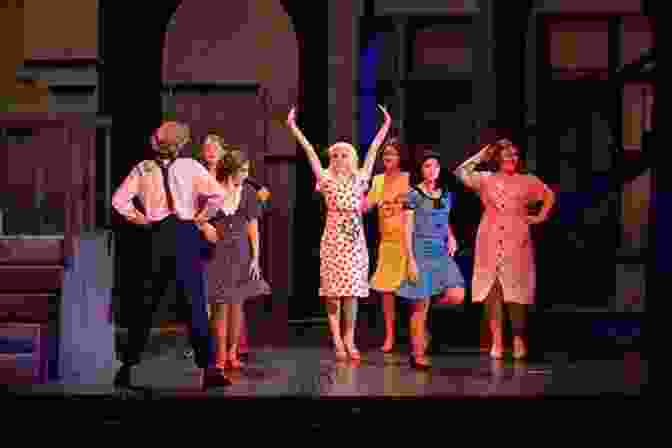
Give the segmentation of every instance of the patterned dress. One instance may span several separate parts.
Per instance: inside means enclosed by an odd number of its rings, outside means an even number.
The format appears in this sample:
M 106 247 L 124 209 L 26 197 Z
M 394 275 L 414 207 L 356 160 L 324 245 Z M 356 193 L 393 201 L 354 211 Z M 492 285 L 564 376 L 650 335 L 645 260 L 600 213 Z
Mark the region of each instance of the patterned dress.
M 247 225 L 251 220 L 260 218 L 261 211 L 254 189 L 245 183 L 240 194 L 240 200 L 238 206 L 235 210 L 209 210 L 210 222 L 216 229 L 218 234 L 221 239 L 214 244 L 214 252 L 206 268 L 208 298 L 211 303 L 240 303 L 250 298 L 271 294 L 270 286 L 264 279 L 252 280 L 249 271 L 251 259 L 251 247 L 247 232 Z
M 372 186 L 368 196 L 370 202 L 379 202 L 378 210 L 380 239 L 377 268 L 371 280 L 371 289 L 382 292 L 395 292 L 407 275 L 407 260 L 404 235 L 403 204 L 410 187 L 408 173 L 402 173 L 395 181 L 386 183 L 384 174 L 374 176 Z
M 325 229 L 322 237 L 320 249 L 320 275 L 321 279 L 319 293 L 320 297 L 369 297 L 368 275 L 369 271 L 369 257 L 363 228 L 361 207 L 365 192 L 368 186 L 368 177 L 358 174 L 342 179 L 333 178 L 328 170 L 323 170 L 319 185 L 319 189 L 325 197 L 327 212 Z
M 477 234 L 475 249 L 474 272 L 472 283 L 472 302 L 483 302 L 498 278 L 502 286 L 504 303 L 534 304 L 536 281 L 536 272 L 533 243 L 530 234 L 529 225 L 526 220 L 528 215 L 528 203 L 542 199 L 546 185 L 534 175 L 516 175 L 492 174 L 484 172 L 470 174 L 471 181 L 478 191 L 485 210 Z
M 413 249 L 418 269 L 418 282 L 405 280 L 397 291 L 397 295 L 411 301 L 416 300 L 428 299 L 442 293 L 445 289 L 465 286 L 465 281 L 455 261 L 448 253 L 449 217 L 452 204 L 452 198 L 449 192 L 443 192 L 440 198 L 434 200 L 416 187 L 408 195 L 407 208 L 414 211 Z

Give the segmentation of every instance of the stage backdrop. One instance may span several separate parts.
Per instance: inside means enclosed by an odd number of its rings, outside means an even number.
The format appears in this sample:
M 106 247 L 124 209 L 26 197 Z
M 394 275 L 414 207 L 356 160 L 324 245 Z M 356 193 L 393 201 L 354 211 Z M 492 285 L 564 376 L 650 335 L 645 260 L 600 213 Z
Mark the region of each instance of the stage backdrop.
M 294 188 L 296 145 L 283 122 L 289 109 L 297 101 L 298 69 L 298 44 L 291 21 L 280 1 L 272 0 L 213 2 L 206 0 L 184 0 L 179 6 L 168 24 L 163 54 L 162 81 L 163 111 L 190 124 L 194 143 L 199 146 L 208 132 L 215 132 L 227 142 L 244 148 L 252 161 L 252 176 L 271 190 L 271 210 L 262 218 L 261 231 L 262 268 L 273 289 L 273 316 L 280 320 L 287 315 L 287 298 L 293 294 L 292 277 L 295 266 L 291 222 L 295 199 Z

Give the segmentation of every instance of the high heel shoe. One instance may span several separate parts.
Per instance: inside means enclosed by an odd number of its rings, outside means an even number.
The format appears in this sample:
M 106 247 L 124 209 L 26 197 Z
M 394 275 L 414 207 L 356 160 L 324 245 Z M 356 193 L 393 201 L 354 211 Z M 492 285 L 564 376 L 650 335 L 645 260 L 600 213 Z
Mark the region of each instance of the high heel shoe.
M 500 350 L 497 350 L 493 347 L 492 346 L 490 353 L 490 357 L 493 359 L 502 359 L 503 357 L 503 350 L 499 349 Z
M 229 353 L 229 362 L 232 368 L 237 369 L 238 369 L 244 366 L 244 365 L 237 356 L 237 351 L 234 351 Z
M 346 347 L 346 348 L 350 358 L 357 361 L 361 360 L 361 355 L 357 348 L 353 347 L 355 346 Z
M 388 354 L 392 352 L 393 352 L 394 348 L 394 343 L 393 343 L 388 346 L 389 345 L 385 344 L 379 349 L 384 353 Z
M 411 367 L 417 370 L 427 370 L 431 369 L 431 365 L 428 363 L 422 361 L 426 361 L 426 359 L 424 355 L 411 355 L 410 359 L 410 363 Z

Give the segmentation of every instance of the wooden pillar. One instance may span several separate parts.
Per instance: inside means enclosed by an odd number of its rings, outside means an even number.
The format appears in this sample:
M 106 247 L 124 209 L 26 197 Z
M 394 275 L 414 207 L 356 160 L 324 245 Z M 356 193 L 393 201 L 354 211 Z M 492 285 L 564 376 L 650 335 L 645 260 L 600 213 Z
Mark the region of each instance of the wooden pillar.
M 24 17 L 23 2 L 18 0 L 7 0 L 0 3 L 0 30 L 2 30 L 2 38 L 0 38 L 0 52 L 3 56 L 0 60 L 0 98 L 13 97 L 16 81 L 16 70 L 19 65 L 23 63 L 24 57 Z
M 24 63 L 25 23 L 24 2 L 20 0 L 6 0 L 0 3 L 0 29 L 2 33 L 0 37 L 0 52 L 3 56 L 0 62 L 0 111 L 19 112 L 33 112 L 37 111 L 46 112 L 48 108 L 48 89 L 46 83 L 38 80 L 25 79 L 17 80 L 17 68 Z

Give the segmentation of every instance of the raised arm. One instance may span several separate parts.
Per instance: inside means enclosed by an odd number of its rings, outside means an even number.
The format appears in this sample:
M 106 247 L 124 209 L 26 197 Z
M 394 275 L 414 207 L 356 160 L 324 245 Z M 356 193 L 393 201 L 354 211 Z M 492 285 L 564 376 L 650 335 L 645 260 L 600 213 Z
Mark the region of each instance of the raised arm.
M 386 109 L 382 105 L 377 105 L 384 114 L 384 122 L 371 144 L 368 150 L 362 170 L 363 176 L 368 179 L 371 177 L 374 165 L 377 155 L 379 149 L 385 139 L 391 124 L 391 118 Z
M 296 124 L 296 109 L 292 107 L 287 119 L 287 124 L 295 138 L 296 138 L 303 148 L 310 163 L 312 171 L 319 183 L 322 176 L 323 167 L 322 166 L 320 160 L 311 144 L 310 144 Z
M 476 166 L 482 162 L 489 160 L 492 155 L 492 150 L 494 149 L 491 145 L 487 145 L 478 152 L 478 153 L 464 162 L 454 170 L 454 174 L 459 178 L 462 183 L 468 187 L 476 191 L 480 190 L 480 176 L 475 171 Z

